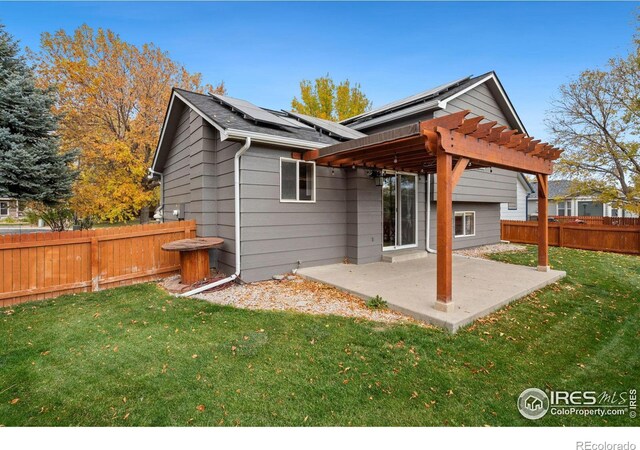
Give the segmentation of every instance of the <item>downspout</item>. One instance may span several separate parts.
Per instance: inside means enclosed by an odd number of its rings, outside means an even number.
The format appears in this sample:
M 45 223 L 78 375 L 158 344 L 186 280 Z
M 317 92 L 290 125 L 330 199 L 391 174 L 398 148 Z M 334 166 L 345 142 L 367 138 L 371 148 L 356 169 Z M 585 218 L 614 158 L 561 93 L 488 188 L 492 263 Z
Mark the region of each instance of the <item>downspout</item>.
M 158 172 L 152 169 L 153 168 L 148 168 L 149 174 L 149 178 L 152 178 L 157 175 L 160 179 L 160 186 L 161 190 L 160 195 L 160 209 L 162 216 L 162 222 L 164 222 L 164 179 L 163 174 L 162 172 Z
M 431 208 L 431 174 L 426 174 L 427 185 L 426 194 L 426 222 L 425 226 L 426 234 L 425 239 L 426 245 L 425 250 L 429 253 L 435 254 L 437 250 L 430 248 L 430 218 L 431 212 L 430 214 Z
M 240 211 L 240 158 L 249 148 L 251 144 L 251 138 L 246 136 L 244 145 L 237 151 L 234 157 L 234 206 L 235 240 L 235 272 L 230 276 L 212 283 L 201 286 L 180 295 L 182 297 L 188 297 L 232 281 L 236 279 L 240 275 L 241 267 L 241 257 L 240 253 L 241 249 L 241 225 L 240 220 L 241 216 Z

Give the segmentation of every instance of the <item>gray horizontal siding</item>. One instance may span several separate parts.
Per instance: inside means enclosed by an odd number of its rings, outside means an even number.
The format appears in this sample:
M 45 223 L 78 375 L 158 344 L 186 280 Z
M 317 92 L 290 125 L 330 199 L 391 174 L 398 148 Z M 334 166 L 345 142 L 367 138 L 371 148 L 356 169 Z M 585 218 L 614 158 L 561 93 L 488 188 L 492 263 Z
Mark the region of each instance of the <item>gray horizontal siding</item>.
M 453 212 L 468 211 L 475 211 L 475 236 L 467 237 L 453 237 L 453 249 L 459 249 L 497 243 L 500 241 L 500 204 L 476 202 L 453 202 Z M 436 249 L 437 235 L 437 204 L 432 202 L 430 222 L 430 245 L 432 249 Z M 451 225 L 453 230 L 453 222 Z
M 343 261 L 346 254 L 347 235 L 346 231 L 347 215 L 345 170 L 332 170 L 326 167 L 317 167 L 316 182 L 316 203 L 298 203 L 280 202 L 280 157 L 291 157 L 291 152 L 264 148 L 260 146 L 252 146 L 241 160 L 241 230 L 242 234 L 241 253 L 242 280 L 249 282 L 269 278 L 275 274 L 289 272 L 297 267 L 299 260 L 302 267 Z M 219 216 L 233 216 L 233 202 L 221 202 Z
M 517 179 L 517 172 L 494 168 L 490 171 L 486 169 L 480 170 L 467 170 L 461 177 L 454 191 L 453 196 L 453 201 L 471 202 L 508 203 L 517 201 L 516 183 Z M 484 83 L 457 98 L 450 101 L 445 110 L 436 111 L 435 118 L 465 110 L 472 111 L 468 117 L 485 116 L 485 121 L 496 121 L 500 125 L 509 126 L 509 121 L 492 94 Z M 434 192 L 438 190 L 436 185 Z

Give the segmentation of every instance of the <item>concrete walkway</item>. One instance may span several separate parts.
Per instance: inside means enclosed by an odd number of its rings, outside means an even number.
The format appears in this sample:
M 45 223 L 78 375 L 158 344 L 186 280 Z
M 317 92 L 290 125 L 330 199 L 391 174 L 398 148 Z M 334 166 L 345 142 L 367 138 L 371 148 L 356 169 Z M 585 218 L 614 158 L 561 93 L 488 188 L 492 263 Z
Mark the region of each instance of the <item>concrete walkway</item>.
M 407 314 L 418 319 L 447 329 L 453 332 L 476 319 L 496 310 L 510 302 L 557 281 L 567 274 L 562 271 L 539 272 L 534 268 L 456 255 L 453 256 L 453 288 L 454 310 L 450 312 L 440 312 L 433 307 L 436 297 L 436 255 L 430 254 L 427 258 L 393 263 L 382 262 L 360 265 L 338 264 L 300 269 L 297 274 L 308 279 L 325 283 L 354 294 L 364 299 L 379 295 L 388 302 L 390 308 Z

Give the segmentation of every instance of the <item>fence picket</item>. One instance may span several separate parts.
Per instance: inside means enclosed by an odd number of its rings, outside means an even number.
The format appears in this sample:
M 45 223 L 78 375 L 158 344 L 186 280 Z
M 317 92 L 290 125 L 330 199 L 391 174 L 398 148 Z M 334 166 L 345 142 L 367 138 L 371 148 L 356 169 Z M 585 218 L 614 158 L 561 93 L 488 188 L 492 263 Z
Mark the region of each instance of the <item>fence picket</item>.
M 614 225 L 605 223 L 599 218 L 595 218 L 592 223 L 549 222 L 549 245 L 587 250 L 606 251 L 629 254 L 640 254 L 640 225 L 630 225 L 631 221 Z M 501 239 L 517 243 L 537 244 L 537 221 L 522 221 L 502 220 L 501 225 Z
M 190 237 L 195 226 L 194 220 L 162 224 L 156 224 L 77 231 L 40 233 L 0 236 L 0 307 L 37 299 L 49 298 L 68 293 L 96 290 L 161 278 L 179 272 L 179 256 L 177 252 L 164 252 L 159 248 L 163 243 Z

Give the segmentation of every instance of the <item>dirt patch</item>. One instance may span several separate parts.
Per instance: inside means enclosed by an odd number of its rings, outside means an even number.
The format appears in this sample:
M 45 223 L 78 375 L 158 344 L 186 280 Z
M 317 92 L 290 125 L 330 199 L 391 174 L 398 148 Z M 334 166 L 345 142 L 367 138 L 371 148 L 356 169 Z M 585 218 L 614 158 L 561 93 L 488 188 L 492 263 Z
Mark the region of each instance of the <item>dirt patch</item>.
M 411 322 L 422 326 L 426 325 L 400 313 L 385 309 L 371 309 L 367 307 L 364 301 L 360 298 L 324 284 L 310 281 L 294 276 L 289 276 L 281 280 L 266 281 L 246 284 L 242 285 L 232 284 L 227 289 L 199 294 L 193 297 L 202 299 L 216 304 L 233 306 L 239 308 L 258 310 L 287 310 L 319 315 L 337 315 L 388 323 L 397 322 Z
M 523 252 L 527 250 L 525 246 L 517 244 L 505 243 L 488 245 L 472 248 L 458 250 L 454 251 L 455 254 L 472 257 L 487 259 L 489 254 L 508 252 Z

